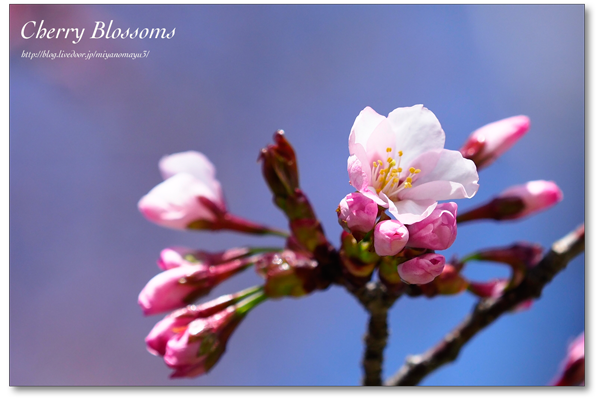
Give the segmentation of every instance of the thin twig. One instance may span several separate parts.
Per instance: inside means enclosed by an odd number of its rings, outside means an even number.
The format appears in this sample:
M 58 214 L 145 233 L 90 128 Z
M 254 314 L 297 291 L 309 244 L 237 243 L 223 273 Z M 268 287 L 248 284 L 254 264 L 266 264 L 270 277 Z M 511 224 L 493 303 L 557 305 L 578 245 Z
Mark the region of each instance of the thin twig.
M 446 335 L 444 339 L 428 351 L 420 355 L 408 357 L 403 367 L 384 384 L 389 386 L 416 385 L 427 375 L 443 365 L 455 360 L 463 347 L 470 339 L 505 313 L 516 307 L 520 303 L 532 298 L 539 298 L 544 287 L 553 279 L 556 274 L 566 267 L 571 260 L 584 251 L 585 245 L 585 235 L 584 224 L 553 244 L 551 249 L 538 264 L 528 271 L 524 280 L 515 288 L 508 291 L 500 297 L 495 299 L 483 299 L 475 307 L 472 313 L 454 330 Z

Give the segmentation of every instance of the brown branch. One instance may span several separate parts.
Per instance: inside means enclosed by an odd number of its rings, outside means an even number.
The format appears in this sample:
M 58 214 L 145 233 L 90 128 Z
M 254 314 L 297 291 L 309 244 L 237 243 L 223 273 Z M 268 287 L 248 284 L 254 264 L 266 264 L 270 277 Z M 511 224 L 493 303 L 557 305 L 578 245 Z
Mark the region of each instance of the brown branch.
M 383 352 L 387 344 L 388 334 L 388 326 L 387 319 L 389 310 L 395 302 L 401 296 L 402 291 L 391 291 L 379 282 L 370 282 L 361 287 L 356 287 L 349 283 L 341 284 L 353 295 L 354 295 L 369 314 L 369 318 L 367 331 L 364 337 L 365 349 L 362 362 L 364 373 L 362 380 L 362 384 L 366 386 L 382 386 L 382 376 Z
M 454 361 L 458 356 L 463 346 L 474 336 L 501 316 L 515 307 L 520 303 L 532 298 L 539 298 L 544 287 L 553 279 L 556 274 L 566 267 L 571 260 L 584 251 L 585 245 L 585 237 L 584 224 L 552 245 L 551 249 L 538 264 L 528 271 L 524 280 L 515 288 L 508 291 L 500 297 L 495 299 L 483 299 L 475 307 L 472 313 L 454 330 L 446 335 L 444 339 L 424 354 L 408 357 L 403 367 L 384 384 L 389 386 L 416 385 L 427 375 L 443 365 Z

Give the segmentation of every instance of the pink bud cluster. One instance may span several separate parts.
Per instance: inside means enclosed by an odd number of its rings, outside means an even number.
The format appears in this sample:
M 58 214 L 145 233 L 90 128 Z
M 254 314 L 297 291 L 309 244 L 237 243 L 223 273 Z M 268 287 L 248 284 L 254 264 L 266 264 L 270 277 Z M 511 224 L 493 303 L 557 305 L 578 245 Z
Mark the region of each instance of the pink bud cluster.
M 406 248 L 433 250 L 445 250 L 453 244 L 457 235 L 457 205 L 453 202 L 438 204 L 428 217 L 413 224 L 405 225 L 400 221 L 386 218 L 377 222 L 380 213 L 378 205 L 371 199 L 358 192 L 346 196 L 340 203 L 338 209 L 338 221 L 346 231 L 350 232 L 359 240 L 372 232 L 374 250 L 378 256 L 395 256 L 399 254 Z M 399 265 L 398 270 L 403 280 L 409 283 L 422 284 L 430 282 L 441 273 L 445 262 L 444 257 L 438 254 L 431 253 L 416 257 Z
M 224 353 L 228 339 L 244 317 L 249 309 L 265 298 L 259 288 L 252 288 L 233 295 L 224 296 L 199 306 L 191 305 L 173 312 L 157 323 L 146 338 L 147 350 L 154 355 L 162 356 L 167 366 L 173 369 L 172 378 L 193 377 L 207 373 L 216 363 Z

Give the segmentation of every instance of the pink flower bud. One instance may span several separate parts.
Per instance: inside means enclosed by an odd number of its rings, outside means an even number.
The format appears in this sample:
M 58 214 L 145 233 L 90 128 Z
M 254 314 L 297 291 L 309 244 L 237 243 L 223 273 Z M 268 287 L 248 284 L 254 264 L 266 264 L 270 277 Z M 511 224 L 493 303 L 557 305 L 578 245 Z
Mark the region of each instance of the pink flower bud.
M 174 338 L 178 339 L 185 331 L 190 323 L 197 319 L 208 318 L 249 297 L 262 295 L 262 291 L 260 287 L 252 287 L 237 293 L 223 296 L 203 304 L 199 306 L 191 305 L 173 312 L 157 323 L 153 328 L 145 339 L 148 351 L 154 355 L 161 356 L 165 355 L 168 342 Z
M 457 209 L 457 205 L 453 202 L 438 204 L 434 211 L 428 217 L 421 221 L 407 226 L 409 233 L 409 240 L 406 246 L 416 248 L 424 248 L 436 250 L 443 250 L 449 248 L 455 241 L 457 234 L 457 225 L 456 221 Z
M 551 207 L 563 199 L 562 190 L 553 182 L 540 180 L 529 182 L 523 185 L 519 185 L 508 188 L 497 197 L 500 199 L 514 197 L 520 198 L 524 204 L 524 209 L 513 215 L 508 215 L 503 219 L 514 219 L 521 218 Z
M 169 338 L 165 346 L 164 360 L 167 365 L 175 370 L 171 375 L 171 378 L 186 377 L 194 377 L 207 373 L 217 362 L 225 351 L 227 342 L 234 331 L 250 310 L 265 299 L 265 295 L 261 292 L 254 295 L 234 306 L 230 306 L 219 312 L 208 317 L 198 318 L 190 322 L 184 330 L 178 332 Z
M 567 356 L 564 360 L 561 366 L 561 373 L 553 383 L 556 386 L 578 386 L 585 385 L 585 353 L 584 332 L 578 336 L 576 340 L 571 343 L 568 348 Z
M 442 273 L 445 263 L 445 258 L 441 255 L 432 253 L 428 253 L 417 257 L 398 265 L 398 272 L 401 278 L 406 282 L 410 284 L 425 284 L 430 282 Z
M 225 251 L 214 253 L 182 247 L 171 247 L 162 250 L 157 264 L 161 269 L 165 270 L 178 267 L 184 264 L 196 263 L 201 262 L 210 265 L 217 265 L 240 258 L 246 257 L 253 254 L 253 251 L 245 247 L 237 248 L 233 248 Z
M 378 205 L 371 199 L 358 192 L 347 195 L 340 203 L 337 210 L 339 224 L 346 230 L 352 233 L 358 233 L 363 236 L 374 228 L 378 213 Z
M 498 298 L 502 296 L 509 286 L 510 282 L 506 279 L 494 279 L 487 282 L 469 282 L 468 287 L 469 291 L 477 296 L 484 298 Z M 531 308 L 533 304 L 533 299 L 527 299 L 514 307 L 510 312 L 518 312 L 527 310 Z
M 199 277 L 210 278 L 211 268 L 204 264 L 183 264 L 181 266 L 167 270 L 158 274 L 149 281 L 140 293 L 137 301 L 143 310 L 145 315 L 151 315 L 161 313 L 183 307 L 190 303 L 193 297 L 195 298 L 207 293 L 212 288 L 210 284 L 199 285 L 193 282 L 187 280 L 192 277 Z
M 242 319 L 236 312 L 235 307 L 230 307 L 208 318 L 201 318 L 191 321 L 183 332 L 171 337 L 167 342 L 164 355 L 164 360 L 167 365 L 176 371 L 172 372 L 171 378 L 184 377 L 194 377 L 204 374 L 210 370 L 225 351 L 225 346 L 230 335 Z
M 559 187 L 553 182 L 540 180 L 538 181 L 532 181 L 522 185 L 512 186 L 504 191 L 494 199 L 485 204 L 467 212 L 460 214 L 457 218 L 457 222 L 461 223 L 473 220 L 488 219 L 498 220 L 496 221 L 518 219 L 538 212 L 551 207 L 562 200 L 563 194 Z
M 138 202 L 138 208 L 147 219 L 160 225 L 181 230 L 186 229 L 189 224 L 197 220 L 213 221 L 217 218 L 210 208 L 201 203 L 201 197 L 205 198 L 224 211 L 226 211 L 225 203 L 222 193 L 220 184 L 215 178 L 215 169 L 211 162 L 201 153 L 193 151 L 164 156 L 159 163 L 160 168 L 165 180 L 154 188 Z
M 406 245 L 409 238 L 409 233 L 407 228 L 400 222 L 396 220 L 384 220 L 375 225 L 374 238 L 374 244 L 375 252 L 380 256 L 393 256 L 399 253 Z
M 251 258 L 238 259 L 215 266 L 202 262 L 194 264 L 190 263 L 185 263 L 178 267 L 172 268 L 158 274 L 150 280 L 140 293 L 138 301 L 146 316 L 165 312 L 183 307 L 191 303 L 196 299 L 207 294 L 217 285 L 252 264 L 255 259 Z
M 478 129 L 472 133 L 460 151 L 464 157 L 473 160 L 479 170 L 486 167 L 492 163 L 514 145 L 529 129 L 530 125 L 530 119 L 526 116 L 515 116 L 488 124 Z
M 201 152 L 189 151 L 163 157 L 158 164 L 165 180 L 156 186 L 138 202 L 138 207 L 141 213 L 149 220 L 157 224 L 174 229 L 183 230 L 189 229 L 198 230 L 230 230 L 254 234 L 269 234 L 286 235 L 279 231 L 263 226 L 232 215 L 227 210 L 220 183 L 216 180 L 214 166 Z

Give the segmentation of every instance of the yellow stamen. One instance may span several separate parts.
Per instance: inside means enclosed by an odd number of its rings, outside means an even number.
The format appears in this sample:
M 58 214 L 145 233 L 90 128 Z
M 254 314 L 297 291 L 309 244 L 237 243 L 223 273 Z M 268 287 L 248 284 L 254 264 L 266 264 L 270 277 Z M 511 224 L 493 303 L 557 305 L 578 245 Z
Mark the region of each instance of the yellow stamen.
M 409 177 L 405 179 L 406 182 L 410 184 L 412 183 L 412 179 L 413 178 Z
M 410 171 L 411 174 L 415 174 L 415 170 L 416 171 L 414 167 L 410 167 L 409 171 Z
M 401 151 L 399 151 L 398 154 L 399 157 L 402 157 L 403 156 L 403 152 Z
M 411 188 L 412 186 L 412 184 L 408 182 L 405 182 L 404 187 L 405 188 Z
M 389 153 L 393 150 L 392 149 L 388 147 L 386 150 L 387 153 Z

